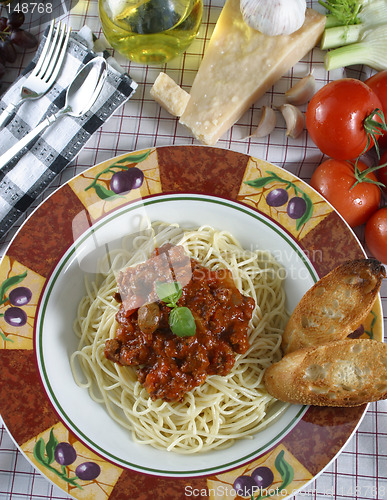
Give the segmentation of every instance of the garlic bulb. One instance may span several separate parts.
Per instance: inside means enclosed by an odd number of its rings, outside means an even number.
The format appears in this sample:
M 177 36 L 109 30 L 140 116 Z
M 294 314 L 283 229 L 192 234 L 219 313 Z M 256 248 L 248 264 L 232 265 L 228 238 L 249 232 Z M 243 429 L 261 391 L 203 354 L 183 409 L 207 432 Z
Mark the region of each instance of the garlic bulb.
M 288 35 L 298 30 L 303 25 L 305 18 L 306 4 L 306 0 L 240 0 L 240 6 L 242 15 L 244 20 L 250 27 L 270 36 L 283 35 Z

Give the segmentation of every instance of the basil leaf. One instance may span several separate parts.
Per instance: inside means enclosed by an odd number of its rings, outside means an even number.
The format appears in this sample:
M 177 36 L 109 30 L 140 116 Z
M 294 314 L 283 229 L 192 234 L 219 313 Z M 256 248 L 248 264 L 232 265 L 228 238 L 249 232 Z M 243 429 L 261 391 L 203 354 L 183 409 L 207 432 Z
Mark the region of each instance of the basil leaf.
M 194 336 L 196 332 L 196 325 L 192 313 L 188 307 L 177 307 L 172 310 L 169 316 L 169 325 L 173 333 L 180 337 Z
M 176 307 L 176 304 L 182 294 L 182 287 L 179 281 L 174 282 L 156 282 L 155 286 L 155 290 L 160 300 L 166 303 L 167 306 L 172 307 Z

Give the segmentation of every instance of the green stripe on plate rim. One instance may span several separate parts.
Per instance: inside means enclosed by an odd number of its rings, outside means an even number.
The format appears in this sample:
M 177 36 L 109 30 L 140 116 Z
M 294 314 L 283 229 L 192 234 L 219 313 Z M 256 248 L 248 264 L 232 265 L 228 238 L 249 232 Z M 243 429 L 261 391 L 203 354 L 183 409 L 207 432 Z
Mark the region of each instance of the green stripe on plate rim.
M 41 375 L 45 382 L 46 388 L 51 396 L 51 400 L 67 425 L 71 428 L 73 432 L 98 453 L 117 464 L 126 466 L 141 471 L 172 476 L 202 475 L 212 472 L 221 472 L 237 465 L 241 465 L 250 459 L 256 458 L 261 451 L 268 449 L 284 435 L 306 411 L 308 407 L 302 406 L 300 410 L 287 426 L 274 438 L 262 447 L 243 457 L 215 467 L 186 471 L 168 471 L 141 466 L 119 458 L 102 448 L 92 441 L 70 420 L 58 401 L 52 389 L 48 378 L 42 353 L 42 327 L 48 300 L 56 280 L 63 268 L 79 246 L 98 229 L 121 215 L 137 209 L 140 204 L 136 203 L 109 215 L 95 225 L 69 250 L 59 268 L 55 271 L 50 279 L 50 283 L 41 307 L 38 342 L 39 352 L 37 356 L 40 361 Z M 305 256 L 295 244 L 293 240 L 284 236 L 283 232 L 279 231 L 275 224 L 266 220 L 264 214 L 256 212 L 252 209 L 248 209 L 228 201 L 216 198 L 204 198 L 199 195 L 195 196 L 179 195 L 165 195 L 161 198 L 142 200 L 141 204 L 148 205 L 170 201 L 198 201 L 223 205 L 240 211 L 260 221 L 272 229 L 288 243 L 300 258 L 307 268 L 312 278 L 316 282 L 317 278 Z

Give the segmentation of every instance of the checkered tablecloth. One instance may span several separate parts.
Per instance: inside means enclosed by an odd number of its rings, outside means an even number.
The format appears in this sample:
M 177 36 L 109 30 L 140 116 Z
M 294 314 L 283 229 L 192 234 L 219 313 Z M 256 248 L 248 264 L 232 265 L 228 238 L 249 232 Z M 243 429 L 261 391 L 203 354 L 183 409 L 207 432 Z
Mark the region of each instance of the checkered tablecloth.
M 75 161 L 62 171 L 48 188 L 0 243 L 0 257 L 17 230 L 34 208 L 56 189 L 75 175 L 95 164 L 122 153 L 138 149 L 167 145 L 196 144 L 189 132 L 155 103 L 149 92 L 154 81 L 160 71 L 164 71 L 185 89 L 189 90 L 224 1 L 220 0 L 205 0 L 203 22 L 198 37 L 185 54 L 166 65 L 156 67 L 133 64 L 116 54 L 117 60 L 138 84 L 137 92 L 126 105 L 118 110 L 90 139 Z M 387 499 L 387 400 L 370 406 L 358 429 L 336 460 L 331 463 L 322 474 L 293 498 L 299 499 L 366 499 Z M 318 85 L 322 85 L 328 81 L 321 64 L 321 55 L 317 50 L 302 61 L 269 92 L 249 110 L 232 130 L 220 140 L 217 146 L 253 155 L 285 168 L 305 180 L 309 180 L 315 167 L 322 161 L 322 154 L 312 145 L 305 132 L 298 140 L 285 138 L 285 122 L 279 122 L 274 133 L 267 138 L 244 140 L 259 122 L 260 109 L 263 104 L 276 105 L 281 104 L 284 92 L 299 78 L 313 69 Z M 0 419 L 0 500 L 57 500 L 70 498 L 34 469 L 18 450 Z M 98 12 L 97 0 L 79 0 L 63 19 L 77 31 L 86 23 L 98 37 L 102 35 Z M 23 68 L 27 65 L 33 54 L 27 54 L 20 57 L 3 79 L 4 87 L 13 82 Z M 380 290 L 384 309 L 384 324 L 387 331 L 387 279 Z M 30 28 L 41 38 L 45 26 L 35 24 Z M 361 227 L 357 232 L 359 239 L 363 242 L 363 231 Z M 365 78 L 360 68 L 356 77 Z M 332 79 L 338 76 L 332 74 L 328 77 Z

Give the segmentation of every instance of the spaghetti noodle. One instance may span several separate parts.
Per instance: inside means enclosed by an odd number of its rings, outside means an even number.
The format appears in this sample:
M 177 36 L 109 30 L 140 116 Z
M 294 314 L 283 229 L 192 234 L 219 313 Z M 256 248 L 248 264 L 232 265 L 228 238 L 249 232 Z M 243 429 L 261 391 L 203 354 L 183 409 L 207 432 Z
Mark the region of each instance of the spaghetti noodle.
M 187 454 L 228 447 L 237 439 L 250 437 L 265 427 L 285 409 L 286 404 L 267 413 L 277 401 L 268 394 L 264 387 L 262 380 L 264 369 L 280 358 L 280 346 L 282 333 L 288 318 L 285 309 L 285 293 L 283 287 L 282 268 L 269 252 L 259 250 L 251 251 L 244 250 L 230 233 L 205 226 L 185 232 L 178 226 L 157 223 L 152 225 L 152 230 L 137 236 L 130 242 L 130 250 L 121 249 L 109 252 L 101 266 L 102 283 L 86 284 L 87 293 L 80 304 L 74 328 L 80 340 L 78 350 L 71 356 L 71 366 L 76 383 L 81 387 L 87 388 L 92 399 L 105 405 L 110 416 L 121 425 L 131 431 L 134 440 L 161 449 Z M 107 360 L 104 354 L 105 340 L 114 338 L 117 326 L 115 318 L 119 305 L 116 299 L 117 286 L 116 274 L 119 270 L 146 261 L 155 248 L 167 242 L 183 246 L 188 255 L 210 269 L 230 269 L 237 287 L 242 294 L 253 298 L 256 304 L 253 314 L 249 336 L 250 347 L 246 353 L 237 355 L 235 364 L 227 376 L 212 375 L 204 383 L 186 394 L 182 401 L 167 402 L 159 399 L 152 400 L 137 378 L 136 369 Z

